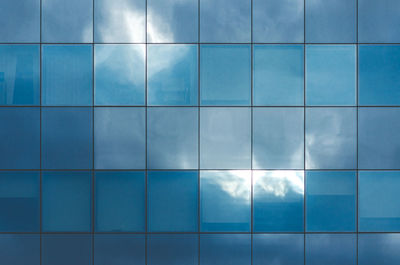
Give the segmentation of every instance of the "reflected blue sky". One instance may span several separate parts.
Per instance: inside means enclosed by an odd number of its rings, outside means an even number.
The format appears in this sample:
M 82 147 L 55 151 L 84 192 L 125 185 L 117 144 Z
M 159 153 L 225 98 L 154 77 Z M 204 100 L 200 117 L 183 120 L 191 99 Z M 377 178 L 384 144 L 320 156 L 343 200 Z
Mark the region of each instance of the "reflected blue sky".
M 358 265 L 370 265 L 381 264 L 383 260 L 385 265 L 395 265 L 400 264 L 400 254 L 399 250 L 400 246 L 400 234 L 394 234 L 387 233 L 383 234 L 360 234 L 358 238 Z

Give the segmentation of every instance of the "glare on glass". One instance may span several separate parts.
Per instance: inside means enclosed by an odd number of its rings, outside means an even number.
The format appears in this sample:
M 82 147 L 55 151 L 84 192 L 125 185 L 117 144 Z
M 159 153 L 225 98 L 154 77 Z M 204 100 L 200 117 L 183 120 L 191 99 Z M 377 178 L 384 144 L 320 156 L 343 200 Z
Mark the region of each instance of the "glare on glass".
M 32 265 L 40 265 L 40 235 L 36 234 L 0 234 L 0 245 L 2 246 L 0 249 L 0 259 L 4 264 L 23 265 L 29 264 Z
M 358 265 L 370 265 L 381 264 L 383 260 L 385 265 L 395 265 L 400 264 L 400 252 L 398 251 L 400 247 L 400 234 L 396 233 L 384 233 L 380 234 L 358 234 Z

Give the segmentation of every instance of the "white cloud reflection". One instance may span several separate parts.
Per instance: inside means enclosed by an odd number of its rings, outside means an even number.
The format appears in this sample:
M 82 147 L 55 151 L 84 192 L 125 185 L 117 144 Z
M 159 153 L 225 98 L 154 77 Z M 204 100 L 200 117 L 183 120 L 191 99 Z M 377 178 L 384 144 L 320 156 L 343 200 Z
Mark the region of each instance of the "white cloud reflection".
M 290 193 L 300 194 L 303 195 L 304 193 L 304 175 L 303 171 L 295 171 L 278 170 L 274 171 L 253 171 L 253 183 L 255 192 L 258 197 L 259 193 L 268 194 L 281 198 L 285 197 Z

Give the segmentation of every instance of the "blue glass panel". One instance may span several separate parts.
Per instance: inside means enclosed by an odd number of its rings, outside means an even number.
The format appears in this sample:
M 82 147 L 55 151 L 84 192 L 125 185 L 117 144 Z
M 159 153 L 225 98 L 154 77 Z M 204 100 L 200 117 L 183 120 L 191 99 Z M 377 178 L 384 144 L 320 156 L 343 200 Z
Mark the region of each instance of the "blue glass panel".
M 351 232 L 356 230 L 356 195 L 357 191 L 356 176 L 356 172 L 346 171 L 308 171 L 306 177 L 307 178 L 306 185 L 306 205 L 306 221 L 307 219 L 306 227 L 307 231 L 320 232 Z
M 303 108 L 255 108 L 253 111 L 253 169 L 302 169 L 304 166 L 304 113 Z
M 63 43 L 87 43 L 92 42 L 93 30 L 93 0 L 42 0 L 42 41 L 46 42 Z
M 244 231 L 250 231 L 251 207 L 251 172 L 240 170 L 232 171 L 201 171 L 200 176 L 200 189 L 201 231 L 205 232 L 212 231 L 235 232 Z
M 400 264 L 400 234 L 360 234 L 358 238 L 358 265 L 374 265 L 378 264 L 387 265 L 395 265 Z
M 400 184 L 400 171 L 359 171 L 359 230 L 363 232 L 386 232 L 391 231 L 400 232 L 400 207 L 399 203 L 400 198 L 399 194 Z
M 145 169 L 145 112 L 143 108 L 96 108 L 95 113 L 95 160 L 95 169 Z
M 148 172 L 148 227 L 149 231 L 190 231 L 197 232 L 198 212 L 197 206 L 198 204 L 198 171 L 174 171 L 154 172 Z
M 95 0 L 95 30 L 94 39 L 96 43 L 136 43 L 145 41 L 145 28 L 146 0 Z
M 148 45 L 147 49 L 148 55 L 147 74 L 148 82 L 147 86 L 148 92 L 148 105 L 177 105 L 192 106 L 198 104 L 198 50 L 197 45 L 164 45 Z
M 198 265 L 198 235 L 186 235 L 182 234 L 180 235 L 149 235 L 148 242 L 148 264 L 151 265 Z
M 255 45 L 254 48 L 254 105 L 273 105 L 283 105 L 287 106 L 292 105 L 303 105 L 304 99 L 303 93 L 304 81 L 304 45 Z
M 95 45 L 95 105 L 144 105 L 145 97 L 145 45 L 135 44 L 137 45 Z
M 198 38 L 198 0 L 184 0 L 176 1 L 154 0 L 147 0 L 147 25 L 148 29 L 147 34 L 147 40 L 152 43 L 177 43 L 182 42 L 186 43 L 191 42 L 197 42 Z
M 254 231 L 259 232 L 299 232 L 303 231 L 304 215 L 303 203 L 304 197 L 304 175 L 303 171 L 253 171 L 253 191 L 254 201 L 253 205 L 254 223 Z
M 360 105 L 400 105 L 400 74 L 400 45 L 390 45 L 385 46 L 375 45 L 359 45 L 359 101 Z
M 44 105 L 63 105 L 74 106 L 79 105 L 84 106 L 92 104 L 92 45 L 44 45 L 42 48 L 43 55 L 42 78 L 42 100 Z
M 147 124 L 148 136 L 148 148 L 147 152 L 148 156 L 148 168 L 155 169 L 198 169 L 198 108 L 148 108 L 148 120 Z
M 200 265 L 223 265 L 227 264 L 232 265 L 251 265 L 251 236 L 248 234 L 219 234 L 213 235 L 207 234 L 209 235 L 200 235 Z
M 356 108 L 311 108 L 306 110 L 306 169 L 355 169 L 357 165 L 357 145 Z
M 200 65 L 201 103 L 203 105 L 250 105 L 251 100 L 251 49 L 250 45 L 201 45 Z
M 36 235 L 2 234 L 0 237 L 0 259 L 2 264 L 19 265 L 27 265 L 25 264 L 34 265 L 40 265 L 40 236 Z
M 121 172 L 123 171 L 113 172 L 109 171 L 107 172 L 96 172 L 95 176 L 95 227 L 96 231 L 103 232 L 117 231 L 118 232 L 140 232 L 145 230 L 145 176 L 144 172 Z
M 40 210 L 39 212 L 40 206 L 39 194 L 40 188 L 40 179 L 39 172 L 14 172 L 16 171 L 6 172 L 0 172 L 0 210 L 1 214 L 0 223 L 0 231 L 5 232 L 38 232 L 40 229 Z
M 92 112 L 90 108 L 58 108 L 42 108 L 42 166 L 46 169 L 88 169 L 92 167 Z
M 109 264 L 118 265 L 145 265 L 145 235 L 132 235 L 114 234 L 116 235 L 108 234 L 104 234 L 102 235 L 95 235 L 94 242 L 94 265 L 111 265 Z
M 304 0 L 253 0 L 253 31 L 254 41 L 258 43 L 298 43 L 304 41 Z
M 40 71 L 39 45 L 0 45 L 0 105 L 38 105 L 40 98 Z
M 300 234 L 253 234 L 253 265 L 277 264 L 292 265 L 300 265 L 304 264 L 304 235 Z
M 64 231 L 68 232 L 72 231 L 77 232 L 90 232 L 91 228 L 91 185 L 92 183 L 91 172 L 85 172 L 70 171 L 66 172 L 42 172 L 42 230 L 51 232 L 56 231 Z
M 306 101 L 307 105 L 356 105 L 356 47 L 353 45 L 307 45 L 306 50 Z
M 201 42 L 237 43 L 250 42 L 251 38 L 251 0 L 201 0 L 200 7 L 200 38 Z
M 0 131 L 0 157 L 0 169 L 38 169 L 40 166 L 40 112 L 39 108 L 0 108 L 0 124 L 2 125 Z
M 318 0 L 306 0 L 306 41 L 313 43 L 352 43 L 356 42 L 356 38 L 357 8 L 356 0 L 326 0 L 322 1 Z
M 356 250 L 357 242 L 357 235 L 353 234 L 306 234 L 306 257 L 307 265 L 335 265 L 340 264 L 353 265 L 357 265 L 357 254 Z
M 251 166 L 251 112 L 249 108 L 202 108 L 200 118 L 200 146 L 201 150 L 200 159 L 200 168 L 205 169 L 249 169 Z
M 53 234 L 51 235 L 43 235 L 42 240 L 42 265 L 55 265 L 53 264 L 62 265 L 91 265 L 92 249 L 92 235 L 71 235 L 73 234 L 65 235 L 67 234 L 59 235 Z

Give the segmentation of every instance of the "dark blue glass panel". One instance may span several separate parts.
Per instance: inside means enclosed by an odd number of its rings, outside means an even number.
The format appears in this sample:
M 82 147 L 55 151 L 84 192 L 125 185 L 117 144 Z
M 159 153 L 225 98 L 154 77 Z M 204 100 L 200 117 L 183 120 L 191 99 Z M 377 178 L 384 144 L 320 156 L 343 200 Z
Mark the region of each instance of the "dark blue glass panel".
M 304 215 L 303 203 L 304 199 L 304 175 L 303 171 L 253 171 L 253 193 L 254 199 L 253 208 L 254 220 L 254 231 L 259 232 L 299 232 L 303 231 Z
M 45 105 L 51 105 L 84 106 L 92 104 L 92 45 L 44 45 L 42 48 L 42 104 Z
M 184 234 L 179 235 L 149 235 L 148 240 L 148 265 L 196 265 L 198 264 L 198 235 Z
M 399 87 L 400 83 L 400 45 L 388 45 L 384 46 L 378 45 L 359 45 L 359 105 L 400 105 L 400 91 Z
M 43 235 L 42 240 L 42 265 L 72 265 L 70 264 L 79 265 L 91 265 L 92 249 L 92 235 L 71 235 L 73 234 L 65 235 L 67 234 L 59 235 L 53 234 L 51 235 Z
M 42 108 L 42 166 L 46 169 L 87 169 L 92 168 L 92 112 L 90 108 L 60 108 Z
M 223 234 L 217 234 L 213 235 L 209 234 L 207 235 L 205 234 L 200 236 L 200 265 L 249 265 L 251 264 L 251 236 L 248 234 L 229 234 L 231 235 Z
M 253 169 L 300 169 L 304 167 L 304 113 L 303 108 L 255 108 L 253 111 Z
M 250 45 L 202 45 L 200 54 L 200 81 L 201 105 L 250 105 L 251 101 L 251 49 Z
M 253 31 L 254 41 L 258 43 L 301 43 L 304 39 L 304 0 L 253 0 Z
M 148 45 L 147 50 L 148 54 L 147 71 L 148 85 L 147 83 L 148 95 L 148 105 L 175 105 L 192 106 L 198 104 L 198 50 L 197 45 L 170 45 L 164 44 L 162 45 Z
M 399 202 L 400 198 L 399 194 L 400 184 L 400 171 L 359 171 L 359 230 L 363 232 L 400 232 L 400 206 Z
M 307 231 L 318 232 L 351 232 L 356 230 L 356 196 L 357 190 L 356 177 L 356 173 L 351 171 L 308 171 L 306 177 L 306 197 L 306 221 L 307 219 L 306 227 Z
M 160 232 L 170 231 L 188 232 L 186 231 L 196 232 L 198 227 L 198 211 L 197 207 L 198 203 L 198 171 L 173 171 L 155 172 L 148 172 L 148 227 L 149 231 Z
M 38 169 L 40 166 L 40 112 L 39 108 L 0 108 L 0 124 L 2 125 L 0 131 L 0 157 L 0 169 Z
M 212 231 L 217 232 L 221 231 L 226 232 L 246 232 L 250 231 L 251 209 L 251 172 L 242 170 L 232 170 L 230 171 L 201 171 L 200 176 L 200 205 L 201 231 L 206 232 Z
M 38 105 L 40 98 L 40 71 L 39 45 L 0 45 L 0 105 Z
M 307 265 L 335 265 L 340 264 L 353 265 L 357 265 L 357 253 L 356 249 L 357 243 L 357 235 L 353 234 L 306 234 L 306 257 Z
M 42 41 L 56 43 L 87 43 L 92 42 L 93 30 L 93 0 L 42 0 Z
M 205 169 L 250 169 L 251 165 L 251 113 L 250 108 L 202 108 L 200 118 L 200 147 L 201 151 L 200 158 L 200 168 Z
M 300 234 L 253 234 L 253 265 L 277 264 L 278 265 L 300 265 L 304 264 L 304 235 Z
M 358 265 L 374 265 L 378 264 L 391 265 L 395 265 L 400 264 L 400 234 L 360 234 L 358 238 Z
M 145 236 L 143 235 L 104 234 L 102 235 L 95 235 L 94 242 L 94 265 L 139 265 L 145 265 Z
M 306 101 L 307 105 L 356 105 L 356 47 L 353 45 L 307 45 L 306 50 Z
M 26 172 L 4 171 L 0 173 L 0 210 L 1 214 L 0 223 L 0 232 L 38 232 L 40 229 L 40 202 L 39 198 L 40 186 L 40 179 L 39 172 Z
M 144 105 L 145 97 L 145 45 L 135 44 L 137 45 L 95 45 L 95 105 Z
M 399 133 L 400 129 L 400 108 L 359 108 L 359 125 L 358 146 L 359 158 L 358 162 L 361 169 L 399 169 L 400 167 L 399 160 L 400 162 L 400 137 Z
M 123 171 L 113 172 L 110 171 L 106 172 L 95 172 L 95 229 L 99 232 L 141 232 L 145 230 L 145 176 L 144 172 L 121 172 Z
M 356 108 L 310 108 L 306 110 L 306 169 L 355 169 L 357 165 L 357 145 Z
M 40 235 L 21 235 L 13 234 L 15 235 L 7 234 L 2 234 L 0 237 L 0 259 L 2 264 L 7 265 L 40 265 Z
M 293 105 L 303 105 L 304 99 L 303 93 L 304 81 L 303 77 L 304 75 L 304 45 L 254 45 L 254 75 L 253 79 L 254 83 L 254 105 L 263 106 L 269 106 L 282 105 L 286 106 Z
M 148 168 L 155 169 L 198 169 L 198 108 L 149 108 L 147 112 L 148 117 L 147 126 L 148 148 L 147 152 L 148 156 Z
M 145 169 L 145 113 L 144 108 L 96 108 L 95 113 L 95 152 L 95 169 Z
M 59 231 L 72 232 L 90 232 L 91 228 L 91 189 L 92 181 L 91 172 L 85 172 L 70 171 L 66 172 L 42 172 L 42 230 L 48 232 Z

